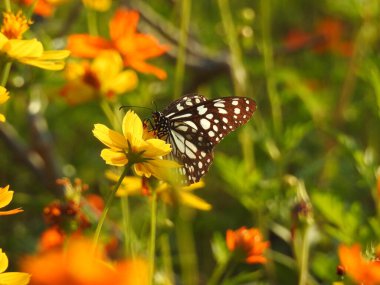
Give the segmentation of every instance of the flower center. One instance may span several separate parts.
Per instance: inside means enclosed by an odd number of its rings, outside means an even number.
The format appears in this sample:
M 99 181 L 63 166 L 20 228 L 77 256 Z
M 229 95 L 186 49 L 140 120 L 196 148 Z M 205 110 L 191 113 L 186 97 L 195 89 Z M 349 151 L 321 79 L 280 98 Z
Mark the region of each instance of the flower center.
M 21 39 L 24 32 L 28 30 L 30 25 L 34 22 L 28 19 L 23 15 L 21 11 L 20 11 L 16 13 L 18 14 L 14 14 L 11 12 L 7 12 L 3 13 L 3 21 L 0 32 L 4 34 L 8 39 Z

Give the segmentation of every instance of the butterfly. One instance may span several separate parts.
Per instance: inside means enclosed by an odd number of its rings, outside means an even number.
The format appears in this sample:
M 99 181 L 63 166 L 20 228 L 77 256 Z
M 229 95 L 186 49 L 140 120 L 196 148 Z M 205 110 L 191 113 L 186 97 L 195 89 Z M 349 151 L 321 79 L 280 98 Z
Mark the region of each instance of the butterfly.
M 172 102 L 161 112 L 157 111 L 153 112 L 152 117 L 153 121 L 152 128 L 155 132 L 157 137 L 171 144 L 172 148 L 169 158 L 178 162 L 183 166 L 177 170 L 181 177 L 182 183 L 188 185 L 199 181 L 202 176 L 206 174 L 213 160 L 213 149 L 226 135 L 240 126 L 248 122 L 256 109 L 256 104 L 254 100 L 246 97 L 226 97 L 209 100 L 200 95 L 193 94 L 191 95 L 186 95 Z

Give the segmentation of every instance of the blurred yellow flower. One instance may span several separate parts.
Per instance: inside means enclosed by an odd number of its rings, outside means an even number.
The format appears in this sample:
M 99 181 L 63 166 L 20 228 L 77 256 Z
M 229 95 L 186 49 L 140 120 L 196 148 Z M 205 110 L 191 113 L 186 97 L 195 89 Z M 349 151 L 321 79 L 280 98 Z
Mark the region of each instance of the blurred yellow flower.
M 195 183 L 188 186 L 181 186 L 177 189 L 168 183 L 164 182 L 160 182 L 157 187 L 155 191 L 157 192 L 159 198 L 164 202 L 170 205 L 177 203 L 193 208 L 200 210 L 206 211 L 211 210 L 212 206 L 208 203 L 202 199 L 195 195 L 191 193 L 194 190 L 204 187 L 204 181 L 199 182 Z M 150 191 L 143 188 L 149 188 L 143 181 L 142 177 L 135 177 L 129 176 L 124 178 L 116 194 L 117 196 L 136 195 L 140 195 Z M 107 171 L 105 174 L 108 179 L 114 182 L 118 181 L 120 176 L 112 171 Z
M 129 163 L 133 165 L 135 173 L 140 176 L 150 177 L 151 175 L 163 180 L 168 169 L 180 167 L 175 161 L 161 159 L 171 152 L 171 146 L 164 141 L 159 139 L 143 139 L 143 125 L 141 119 L 132 111 L 128 111 L 123 119 L 122 126 L 122 134 L 112 130 L 101 124 L 94 124 L 93 135 L 109 148 L 102 149 L 101 156 L 107 164 L 118 166 L 124 166 Z
M 110 8 L 111 4 L 111 0 L 82 0 L 83 4 L 87 7 L 94 10 L 102 12 L 106 11 Z
M 9 92 L 2 86 L 0 86 L 0 105 L 5 103 L 9 98 Z M 6 120 L 4 115 L 0 113 L 0 122 L 4 122 Z
M 11 201 L 12 200 L 14 191 L 9 191 L 9 185 L 8 185 L 4 187 L 0 187 L 0 208 L 2 208 L 8 205 Z M 23 211 L 20 207 L 16 209 L 5 211 L 0 211 L 0 215 L 9 215 L 16 214 Z M 1 285 L 1 281 L 0 283 Z
M 9 263 L 7 255 L 3 252 L 1 248 L 0 249 L 0 284 L 11 285 L 24 285 L 28 284 L 30 279 L 30 275 L 26 273 L 16 272 L 5 272 L 5 271 L 8 267 L 8 263 Z
M 90 63 L 88 61 L 76 62 L 72 62 L 68 63 L 65 69 L 65 76 L 67 80 L 67 84 L 62 88 L 61 95 L 66 99 L 69 104 L 78 104 L 101 97 L 109 99 L 113 98 L 115 96 L 134 89 L 137 85 L 137 76 L 135 72 L 131 70 L 123 70 L 123 64 L 121 56 L 116 52 L 110 51 L 103 52 Z
M 30 285 L 121 285 L 125 284 L 142 285 L 148 284 L 148 265 L 143 259 L 124 260 L 111 263 L 107 261 L 106 255 L 104 250 L 98 250 L 94 255 L 90 254 L 92 246 L 92 241 L 83 238 L 77 237 L 69 240 L 65 248 L 56 249 L 41 253 L 35 256 L 28 257 L 23 260 L 22 265 L 24 271 L 31 273 L 32 277 Z
M 70 52 L 66 50 L 54 51 L 44 51 L 41 41 L 40 43 L 37 39 L 27 40 L 21 39 L 24 32 L 28 29 L 31 22 L 26 19 L 20 12 L 14 14 L 10 13 L 4 13 L 4 17 L 0 32 L 0 59 L 7 61 L 17 61 L 26 64 L 49 70 L 60 70 L 64 68 L 64 59 L 69 56 Z
M 177 188 L 177 189 L 168 183 L 164 182 L 160 183 L 156 190 L 160 198 L 166 203 L 172 205 L 176 203 L 180 203 L 180 204 L 200 210 L 207 211 L 211 210 L 212 206 L 208 203 L 202 199 L 192 193 L 192 191 L 204 187 L 204 181 L 199 181 L 201 182 L 194 183 L 188 186 L 181 186 Z

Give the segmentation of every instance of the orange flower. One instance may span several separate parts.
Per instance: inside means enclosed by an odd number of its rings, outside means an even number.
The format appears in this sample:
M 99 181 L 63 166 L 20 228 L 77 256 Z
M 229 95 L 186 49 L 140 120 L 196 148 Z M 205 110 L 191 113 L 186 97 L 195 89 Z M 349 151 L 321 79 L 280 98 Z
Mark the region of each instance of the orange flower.
M 361 284 L 370 285 L 380 284 L 380 262 L 375 260 L 368 260 L 363 257 L 361 253 L 361 248 L 359 244 L 356 244 L 350 247 L 343 245 L 339 246 L 338 252 L 341 264 L 344 268 L 346 273 L 355 281 Z
M 43 232 L 40 238 L 39 245 L 39 251 L 44 252 L 52 249 L 61 247 L 63 245 L 65 236 L 63 232 L 57 227 L 54 226 L 49 228 Z
M 65 2 L 67 2 L 67 0 L 37 0 L 34 9 L 33 13 L 44 17 L 48 17 L 53 15 L 56 6 Z M 30 6 L 34 4 L 35 0 L 21 0 L 21 3 L 27 6 Z
M 139 19 L 139 15 L 136 11 L 132 11 L 125 9 L 118 9 L 110 22 L 109 27 L 111 41 L 97 36 L 92 36 L 85 34 L 75 34 L 68 37 L 68 49 L 71 51 L 73 56 L 88 58 L 95 58 L 102 50 L 117 50 L 123 57 L 124 66 L 130 67 L 140 72 L 153 74 L 162 80 L 166 79 L 167 75 L 165 71 L 161 69 L 146 63 L 146 60 L 163 54 L 168 50 L 167 46 L 159 44 L 157 40 L 152 36 L 145 34 L 137 33 L 137 26 Z
M 111 263 L 107 261 L 103 250 L 96 252 L 94 256 L 90 255 L 92 242 L 82 238 L 70 239 L 65 250 L 59 249 L 52 250 L 35 256 L 26 257 L 22 262 L 22 266 L 24 270 L 32 275 L 30 285 L 69 285 L 121 285 L 126 284 L 143 285 L 148 284 L 148 268 L 146 262 L 138 259 L 131 261 L 123 261 Z
M 232 252 L 236 253 L 239 258 L 242 257 L 246 262 L 251 264 L 256 263 L 264 263 L 268 260 L 263 256 L 264 251 L 269 247 L 269 241 L 264 242 L 261 232 L 257 229 L 253 228 L 247 229 L 246 227 L 242 227 L 237 230 L 227 230 L 226 237 L 226 241 L 228 249 Z

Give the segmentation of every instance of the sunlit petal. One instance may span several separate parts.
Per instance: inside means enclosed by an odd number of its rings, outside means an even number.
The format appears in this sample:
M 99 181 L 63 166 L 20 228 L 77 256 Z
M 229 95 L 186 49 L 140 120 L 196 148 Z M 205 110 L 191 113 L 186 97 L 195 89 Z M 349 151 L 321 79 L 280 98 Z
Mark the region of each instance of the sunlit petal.
M 125 148 L 128 148 L 128 145 L 126 139 L 119 133 L 110 129 L 104 125 L 100 124 L 95 124 L 94 126 L 93 133 L 95 137 L 99 139 L 102 143 L 113 149 L 117 150 L 121 150 Z
M 121 152 L 115 151 L 111 149 L 103 149 L 101 152 L 101 157 L 105 160 L 106 164 L 117 166 L 123 166 L 127 164 L 128 162 L 128 160 L 125 154 Z

